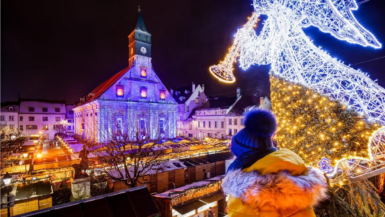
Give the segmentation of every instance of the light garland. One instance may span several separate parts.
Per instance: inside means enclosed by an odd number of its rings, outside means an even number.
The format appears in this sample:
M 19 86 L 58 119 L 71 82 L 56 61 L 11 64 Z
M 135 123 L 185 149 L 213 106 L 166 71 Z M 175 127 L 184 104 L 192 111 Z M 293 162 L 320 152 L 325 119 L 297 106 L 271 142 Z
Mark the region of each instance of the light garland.
M 277 90 L 274 108 L 289 110 L 278 114 L 280 121 L 280 128 L 277 137 L 281 146 L 290 148 L 298 152 L 311 166 L 319 166 L 337 179 L 351 178 L 385 166 L 384 156 L 385 152 L 385 131 L 379 128 L 385 125 L 385 89 L 370 79 L 367 75 L 344 64 L 314 45 L 301 29 L 312 25 L 324 32 L 329 33 L 338 39 L 361 45 L 381 49 L 381 45 L 371 33 L 360 25 L 354 17 L 352 11 L 358 8 L 355 0 L 334 1 L 326 0 L 289 0 L 285 1 L 273 0 L 254 0 L 255 11 L 252 17 L 252 22 L 257 22 L 259 15 L 264 14 L 268 17 L 260 34 L 256 34 L 255 30 L 247 24 L 236 33 L 233 46 L 223 62 L 217 66 L 212 66 L 219 71 L 215 74 L 232 73 L 232 65 L 238 55 L 240 66 L 244 71 L 252 65 L 271 65 L 273 81 L 277 87 L 281 82 L 298 90 L 286 93 L 274 87 L 272 93 Z M 293 92 L 302 92 L 299 88 L 306 89 L 316 95 L 317 100 L 324 98 L 323 102 L 315 105 L 314 99 L 307 95 L 295 96 Z M 298 108 L 291 107 L 292 97 L 297 98 Z M 361 122 L 348 119 L 353 118 L 361 118 Z M 325 117 L 318 117 L 319 110 Z M 336 141 L 336 145 L 326 141 Z M 307 124 L 297 125 L 298 121 Z M 338 114 L 337 108 L 341 110 L 341 115 Z M 327 107 L 325 103 L 332 103 Z M 309 107 L 310 104 L 318 107 Z

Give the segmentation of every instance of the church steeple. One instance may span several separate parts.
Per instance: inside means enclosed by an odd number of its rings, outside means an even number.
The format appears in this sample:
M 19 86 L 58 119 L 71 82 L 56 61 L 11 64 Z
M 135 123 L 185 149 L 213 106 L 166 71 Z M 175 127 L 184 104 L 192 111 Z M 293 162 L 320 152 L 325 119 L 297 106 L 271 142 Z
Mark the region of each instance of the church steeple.
M 145 25 L 142 15 L 141 11 L 140 2 L 138 5 L 138 13 L 136 25 L 135 30 L 139 30 L 144 32 L 148 32 Z
M 129 67 L 131 67 L 137 55 L 143 56 L 146 57 L 151 58 L 151 35 L 148 31 L 145 25 L 143 18 L 141 8 L 139 3 L 138 6 L 138 13 L 135 27 L 128 37 L 129 41 Z

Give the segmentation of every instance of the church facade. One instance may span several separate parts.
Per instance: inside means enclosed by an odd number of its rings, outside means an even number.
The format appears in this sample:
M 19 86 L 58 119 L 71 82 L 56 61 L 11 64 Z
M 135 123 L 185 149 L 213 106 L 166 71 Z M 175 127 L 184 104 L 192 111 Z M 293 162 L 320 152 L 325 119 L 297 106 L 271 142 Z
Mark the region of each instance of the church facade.
M 134 140 L 137 133 L 148 136 L 152 139 L 163 138 L 176 138 L 177 110 L 178 105 L 156 74 L 152 66 L 151 59 L 151 35 L 147 30 L 144 23 L 140 7 L 139 5 L 136 27 L 128 37 L 129 41 L 129 52 L 128 67 L 122 70 L 98 86 L 90 93 L 74 108 L 75 133 L 88 141 L 101 143 L 108 142 L 111 137 L 118 134 L 125 134 L 130 136 L 130 139 Z

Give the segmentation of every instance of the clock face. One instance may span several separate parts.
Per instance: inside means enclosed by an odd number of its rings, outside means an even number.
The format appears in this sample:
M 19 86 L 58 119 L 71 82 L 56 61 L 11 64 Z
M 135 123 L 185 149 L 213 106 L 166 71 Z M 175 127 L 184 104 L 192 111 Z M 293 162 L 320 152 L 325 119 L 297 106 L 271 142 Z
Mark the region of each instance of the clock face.
M 140 49 L 141 53 L 145 54 L 147 52 L 145 47 L 141 47 Z

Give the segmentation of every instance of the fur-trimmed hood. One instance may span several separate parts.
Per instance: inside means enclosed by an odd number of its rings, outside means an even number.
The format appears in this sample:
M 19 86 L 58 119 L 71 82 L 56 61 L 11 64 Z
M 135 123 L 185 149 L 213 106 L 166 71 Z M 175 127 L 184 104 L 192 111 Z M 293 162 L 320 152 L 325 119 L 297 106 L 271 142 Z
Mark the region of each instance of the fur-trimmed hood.
M 282 171 L 278 173 L 269 173 L 263 175 L 256 171 L 248 172 L 240 170 L 234 170 L 229 172 L 224 179 L 222 185 L 224 192 L 232 196 L 232 197 L 240 199 L 245 205 L 249 206 L 255 210 L 262 211 L 275 211 L 282 214 L 294 213 L 306 209 L 311 208 L 326 197 L 327 186 L 324 175 L 317 169 L 309 167 L 307 172 L 302 175 L 293 175 L 287 171 Z

